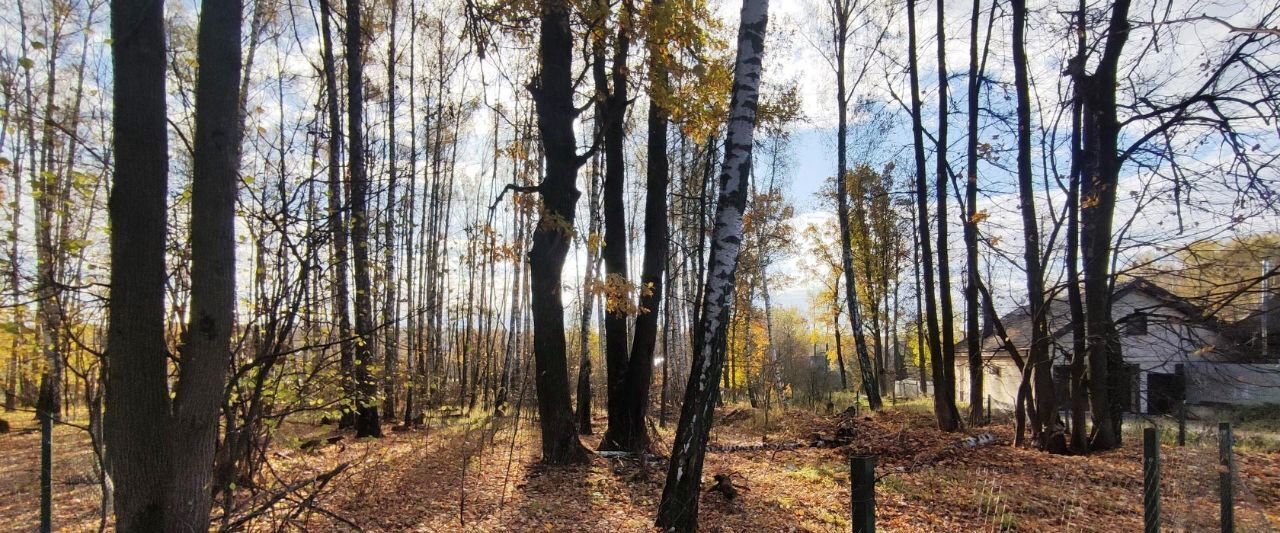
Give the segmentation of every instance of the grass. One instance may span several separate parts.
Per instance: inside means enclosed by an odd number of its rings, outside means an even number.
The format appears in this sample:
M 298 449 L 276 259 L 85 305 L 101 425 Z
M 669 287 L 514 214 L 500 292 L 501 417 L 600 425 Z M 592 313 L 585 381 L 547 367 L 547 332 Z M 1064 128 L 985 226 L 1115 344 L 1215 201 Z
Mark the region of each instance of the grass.
M 1212 415 L 1199 419 L 1188 419 L 1185 440 L 1187 446 L 1216 448 L 1219 442 L 1217 421 L 1230 422 L 1232 426 L 1235 450 L 1268 453 L 1280 452 L 1280 406 L 1266 405 L 1245 407 L 1220 407 L 1213 410 Z M 1174 416 L 1145 416 L 1138 421 L 1127 421 L 1123 429 L 1123 437 L 1137 443 L 1142 441 L 1143 428 L 1154 426 L 1160 428 L 1159 437 L 1162 445 L 1173 446 L 1177 445 L 1178 421 Z
M 1229 419 L 1235 427 L 1242 430 L 1251 431 L 1280 433 L 1280 405 L 1272 404 L 1263 404 L 1265 405 L 1235 407 L 1226 410 Z

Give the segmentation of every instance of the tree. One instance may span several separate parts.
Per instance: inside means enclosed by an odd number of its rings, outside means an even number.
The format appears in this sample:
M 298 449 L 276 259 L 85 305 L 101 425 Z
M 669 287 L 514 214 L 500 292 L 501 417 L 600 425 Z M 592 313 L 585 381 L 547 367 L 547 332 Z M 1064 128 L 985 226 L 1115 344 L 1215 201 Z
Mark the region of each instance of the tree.
M 765 432 L 767 428 L 768 413 L 775 392 L 782 399 L 784 390 L 774 333 L 774 310 L 770 290 L 770 279 L 788 280 L 788 274 L 769 269 L 775 262 L 792 251 L 793 228 L 787 223 L 794 215 L 794 209 L 787 201 L 781 190 L 788 166 L 793 124 L 801 118 L 798 87 L 791 85 L 784 88 L 775 97 L 763 99 L 758 120 L 763 134 L 759 147 L 768 158 L 767 172 L 752 172 L 767 180 L 761 193 L 755 183 L 748 183 L 751 189 L 747 211 L 744 215 L 744 233 L 749 240 L 745 254 L 754 257 L 763 304 L 766 354 L 761 369 L 761 382 L 765 395 Z
M 590 180 L 588 198 L 588 226 L 586 243 L 587 251 L 587 258 L 581 298 L 579 341 L 579 364 L 576 388 L 576 407 L 575 412 L 578 422 L 578 431 L 584 435 L 592 435 L 592 400 L 591 385 L 592 363 L 589 343 L 591 318 L 594 304 L 597 297 L 596 288 L 601 264 L 599 234 L 602 223 L 598 206 L 600 202 L 601 191 L 598 166 L 593 163 L 590 173 Z
M 881 171 L 877 171 L 865 163 L 859 163 L 846 174 L 846 187 L 852 202 L 851 209 L 853 216 L 850 227 L 853 262 L 857 265 L 858 281 L 862 288 L 859 304 L 867 313 L 870 337 L 875 339 L 873 373 L 882 387 L 891 387 L 888 357 L 889 353 L 887 336 L 895 319 L 888 298 L 896 284 L 898 261 L 906 252 L 902 248 L 900 220 L 892 197 L 894 185 L 892 162 Z
M 845 280 L 845 298 L 860 369 L 861 382 L 870 407 L 874 410 L 882 407 L 879 386 L 867 348 L 859 306 L 857 280 L 853 266 L 852 249 L 850 240 L 849 203 L 846 179 L 847 167 L 847 111 L 849 100 L 845 85 L 845 54 L 849 30 L 849 21 L 857 3 L 851 0 L 830 0 L 830 7 L 836 28 L 834 37 L 836 50 L 837 101 L 838 111 L 836 196 L 841 249 L 842 268 Z
M 191 289 L 190 314 L 169 430 L 172 468 L 166 487 L 165 531 L 202 531 L 208 529 L 211 504 L 211 482 L 218 423 L 231 356 L 231 339 L 236 299 L 235 276 L 235 210 L 239 174 L 241 133 L 239 84 L 241 68 L 241 5 L 240 1 L 204 3 L 199 23 L 198 58 L 200 69 L 196 90 L 196 119 L 191 204 Z
M 825 224 L 821 227 L 810 223 L 805 229 L 803 233 L 810 251 L 815 261 L 804 265 L 805 270 L 810 273 L 823 284 L 815 299 L 819 309 L 825 309 L 829 315 L 821 317 L 824 321 L 829 320 L 835 338 L 837 361 L 840 376 L 841 390 L 849 390 L 849 385 L 842 348 L 841 331 L 839 322 L 843 307 L 840 287 L 843 276 L 842 260 L 834 255 L 832 240 L 838 240 L 838 228 L 832 228 Z
M 979 62 L 979 17 L 981 9 L 981 0 L 973 0 L 970 23 L 969 64 L 967 104 L 967 120 L 965 202 L 965 210 L 962 220 L 963 235 L 966 248 L 966 279 L 965 288 L 966 310 L 966 329 L 965 333 L 969 378 L 969 424 L 976 427 L 985 420 L 983 405 L 983 374 L 981 348 L 980 304 L 977 285 L 979 274 L 977 212 L 979 124 L 980 98 L 982 69 Z
M 586 160 L 578 154 L 573 125 L 574 118 L 572 57 L 573 37 L 570 30 L 568 1 L 564 0 L 546 0 L 539 5 L 540 32 L 538 49 L 541 60 L 540 72 L 528 87 L 536 105 L 538 127 L 545 156 L 545 176 L 536 189 L 542 200 L 542 211 L 533 236 L 533 244 L 529 254 L 531 300 L 534 330 L 535 385 L 537 390 L 543 461 L 552 464 L 584 463 L 588 456 L 577 435 L 569 399 L 563 304 L 561 297 L 561 278 L 574 221 L 575 204 L 580 194 L 575 184 L 578 169 Z
M 376 383 L 370 373 L 369 367 L 375 359 L 375 347 L 369 253 L 369 219 L 367 209 L 369 185 L 364 157 L 363 124 L 363 54 L 360 0 L 347 0 L 346 54 L 348 83 L 348 119 L 350 198 L 351 242 L 353 249 L 353 269 L 355 288 L 355 359 L 352 367 L 355 384 L 355 427 L 357 437 L 382 437 L 377 401 Z
M 1163 20 L 1137 22 L 1129 20 L 1130 1 L 1117 1 L 1110 6 L 1098 44 L 1077 45 L 1077 55 L 1066 62 L 1080 116 L 1078 132 L 1073 133 L 1079 180 L 1080 251 L 1083 279 L 1083 298 L 1090 404 L 1094 419 L 1090 448 L 1107 449 L 1120 445 L 1122 414 L 1131 381 L 1125 370 L 1117 329 L 1110 313 L 1110 299 L 1116 273 L 1112 271 L 1131 224 L 1126 222 L 1113 232 L 1121 170 L 1127 164 L 1147 170 L 1170 184 L 1179 235 L 1185 230 L 1181 210 L 1194 204 L 1187 199 L 1187 187 L 1206 178 L 1222 178 L 1219 191 L 1235 195 L 1236 206 L 1249 206 L 1258 195 L 1259 169 L 1267 165 L 1260 156 L 1274 140 L 1272 136 L 1258 136 L 1253 125 L 1276 120 L 1277 94 L 1265 81 L 1276 76 L 1276 67 L 1256 61 L 1260 54 L 1272 53 L 1277 42 L 1265 29 L 1280 11 L 1274 7 L 1257 11 L 1260 20 L 1255 28 L 1228 27 L 1220 49 L 1211 49 L 1198 69 L 1172 72 L 1151 81 L 1133 72 L 1132 64 L 1142 64 L 1152 46 L 1142 47 L 1142 53 L 1130 58 L 1121 57 L 1131 33 L 1140 28 L 1151 32 L 1151 42 L 1171 33 L 1159 28 L 1214 19 L 1193 11 L 1184 16 L 1168 12 Z M 1216 135 L 1225 163 L 1203 167 L 1188 154 Z
M 1031 339 L 1023 381 L 1032 383 L 1036 415 L 1033 419 L 1033 437 L 1046 449 L 1057 452 L 1065 452 L 1066 443 L 1058 423 L 1057 406 L 1052 375 L 1052 361 L 1049 351 L 1049 333 L 1044 288 L 1044 277 L 1040 257 L 1041 252 L 1032 169 L 1031 136 L 1031 105 L 1025 39 L 1027 12 L 1025 0 L 1012 0 L 1012 41 L 1017 103 L 1017 169 L 1020 205 L 1023 225 L 1024 250 L 1023 259 L 1027 277 L 1028 309 L 1032 324 Z
M 1091 449 L 1104 450 L 1120 446 L 1121 404 L 1113 399 L 1128 389 L 1120 372 L 1123 363 L 1117 330 L 1111 317 L 1109 269 L 1112 227 L 1121 161 L 1116 150 L 1120 128 L 1117 116 L 1115 88 L 1121 52 L 1131 30 L 1128 20 L 1129 0 L 1117 0 L 1111 7 L 1106 40 L 1101 57 L 1093 73 L 1085 74 L 1084 56 L 1075 58 L 1071 73 L 1082 112 L 1080 160 L 1082 177 L 1080 189 L 1081 247 L 1083 267 L 1084 305 L 1086 320 L 1090 404 L 1093 415 L 1093 432 L 1090 443 Z
M 387 135 L 387 148 L 388 180 L 385 211 L 387 219 L 382 221 L 383 229 L 383 265 L 385 269 L 385 295 L 383 300 L 382 323 L 393 332 L 383 336 L 383 416 L 394 421 L 396 409 L 397 375 L 399 332 L 397 316 L 399 295 L 397 286 L 394 224 L 391 219 L 396 213 L 397 178 L 396 99 L 396 67 L 398 63 L 396 25 L 398 17 L 398 0 L 390 0 L 389 33 L 387 57 L 387 94 L 388 104 Z
M 960 416 L 955 405 L 955 349 L 954 320 L 950 276 L 949 244 L 947 218 L 947 194 L 950 171 L 948 160 L 948 118 L 950 104 L 948 94 L 949 77 L 946 64 L 945 0 L 938 0 L 936 6 L 937 55 L 938 73 L 938 126 L 935 157 L 936 167 L 935 200 L 938 224 L 937 235 L 937 258 L 939 311 L 941 323 L 940 362 L 936 367 L 943 378 L 935 383 L 935 398 L 942 397 L 945 415 L 939 417 L 939 428 L 949 431 L 960 430 Z
M 355 356 L 349 309 L 350 297 L 348 288 L 349 244 L 346 203 L 341 172 L 342 131 L 341 127 L 336 62 L 330 26 L 332 10 L 328 0 L 320 0 L 320 13 L 323 66 L 328 124 L 327 170 L 328 210 L 327 214 L 332 248 L 331 261 L 334 267 L 332 283 L 333 288 L 331 308 L 335 318 L 345 401 L 341 424 L 349 428 L 354 422 L 351 403 L 355 397 L 353 386 L 353 367 Z
M 950 431 L 958 429 L 959 415 L 954 403 L 954 381 L 948 382 L 949 373 L 945 367 L 950 364 L 943 352 L 943 345 L 953 342 L 948 331 L 945 337 L 939 330 L 938 290 L 945 292 L 947 288 L 935 289 L 933 252 L 930 240 L 925 159 L 919 83 L 919 71 L 916 47 L 915 0 L 908 0 L 908 67 L 911 89 L 911 106 L 913 145 L 915 158 L 916 208 L 921 266 L 924 279 L 926 334 L 934 387 L 934 409 L 940 429 Z M 938 212 L 945 214 L 945 191 L 937 191 L 942 201 Z M 939 184 L 945 187 L 945 182 L 940 175 Z M 945 246 L 946 240 L 940 238 L 938 243 Z M 939 142 L 940 152 L 946 144 Z M 938 259 L 940 266 L 944 261 L 941 255 Z M 949 313 L 949 304 L 942 313 Z M 940 165 L 940 170 L 945 171 L 945 165 Z M 944 323 L 950 320 L 943 316 Z
M 743 243 L 742 217 L 747 195 L 747 179 L 750 171 L 767 21 L 768 0 L 743 0 L 729 117 L 712 240 L 707 280 L 704 286 L 698 328 L 694 330 L 692 366 L 658 513 L 655 525 L 677 531 L 694 531 L 697 527 L 698 500 L 705 449 L 711 426 L 725 354 L 730 302 L 734 292 L 737 257 Z
M 165 85 L 166 63 L 163 4 L 146 0 L 113 0 L 111 11 L 113 70 L 113 139 L 115 161 L 110 205 L 112 270 L 110 288 L 104 431 L 111 471 L 116 484 L 115 501 L 116 527 L 123 531 L 156 531 L 164 529 L 165 489 L 169 450 L 154 444 L 166 442 L 168 415 L 166 352 L 164 333 L 166 209 L 168 158 Z
M 669 179 L 668 144 L 668 112 L 662 105 L 670 90 L 665 65 L 665 34 L 659 31 L 668 15 L 665 0 L 655 0 L 650 4 L 648 13 L 650 98 L 648 109 L 648 125 L 644 252 L 639 289 L 640 295 L 630 356 L 623 380 L 622 395 L 626 404 L 618 419 L 620 426 L 611 433 L 606 433 L 605 441 L 621 449 L 639 453 L 647 451 L 649 444 L 646 420 L 649 404 L 649 391 L 652 381 L 654 353 L 657 342 L 659 311 L 663 304 L 664 273 L 668 252 L 668 231 L 667 192 Z
M 626 113 L 628 105 L 628 63 L 632 28 L 633 9 L 629 0 L 623 0 L 620 4 L 610 80 L 611 84 L 605 81 L 604 48 L 599 35 L 593 43 L 593 69 L 598 96 L 602 103 L 600 116 L 605 160 L 603 187 L 604 240 L 602 253 L 605 273 L 605 355 L 607 375 L 608 425 L 600 447 L 606 450 L 630 449 L 634 444 L 627 416 L 631 399 L 626 393 L 628 364 L 628 318 L 631 294 L 627 268 L 627 224 L 624 201 L 626 163 L 624 152 Z M 609 1 L 601 1 L 597 7 L 597 19 L 602 27 L 610 15 Z
M 210 483 L 218 416 L 224 390 L 234 306 L 234 211 L 239 160 L 240 125 L 239 104 L 241 5 L 205 6 L 199 23 L 198 54 L 201 71 L 197 87 L 192 204 L 192 285 L 191 320 L 182 353 L 173 404 L 169 403 L 164 335 L 164 259 L 167 165 L 167 141 L 163 10 L 161 4 L 118 0 L 112 5 L 113 55 L 116 61 L 114 106 L 115 182 L 110 202 L 112 266 L 105 431 L 116 487 L 116 521 L 119 530 L 207 530 L 211 502 Z

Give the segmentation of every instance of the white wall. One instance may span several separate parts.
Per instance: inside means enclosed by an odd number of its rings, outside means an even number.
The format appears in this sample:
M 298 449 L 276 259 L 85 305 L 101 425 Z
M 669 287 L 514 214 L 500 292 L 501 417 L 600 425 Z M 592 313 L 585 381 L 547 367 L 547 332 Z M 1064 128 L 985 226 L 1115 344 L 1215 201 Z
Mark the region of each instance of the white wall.
M 1148 373 L 1175 373 L 1178 364 L 1209 363 L 1222 357 L 1213 348 L 1226 345 L 1228 341 L 1216 332 L 1184 323 L 1185 316 L 1176 310 L 1162 306 L 1161 302 L 1139 292 L 1128 292 L 1113 304 L 1113 316 L 1118 322 L 1123 357 L 1126 363 L 1138 365 L 1137 390 L 1137 409 L 1146 413 L 1148 405 Z M 995 408 L 1012 409 L 1015 401 L 1022 374 L 1007 353 L 1002 351 L 997 354 L 984 353 L 984 395 L 990 395 Z M 968 400 L 969 380 L 967 357 L 961 355 L 956 360 L 957 401 L 964 402 Z M 1126 324 L 1120 320 L 1140 311 L 1148 314 L 1147 334 L 1126 334 Z M 1066 365 L 1071 341 L 1069 332 L 1056 340 L 1058 347 L 1054 351 L 1054 365 Z M 1193 384 L 1188 380 L 1188 395 Z
M 1194 404 L 1216 404 L 1251 405 L 1276 404 L 1280 406 L 1280 364 L 1234 364 L 1192 363 L 1185 367 L 1187 382 L 1187 402 Z
M 1012 410 L 1014 405 L 1022 374 L 1012 360 L 1008 356 L 1001 355 L 993 357 L 985 357 L 983 377 L 983 386 L 984 398 L 990 395 L 993 409 Z M 956 378 L 957 402 L 967 402 L 969 398 L 970 384 L 967 358 L 962 360 L 958 357 L 956 363 Z

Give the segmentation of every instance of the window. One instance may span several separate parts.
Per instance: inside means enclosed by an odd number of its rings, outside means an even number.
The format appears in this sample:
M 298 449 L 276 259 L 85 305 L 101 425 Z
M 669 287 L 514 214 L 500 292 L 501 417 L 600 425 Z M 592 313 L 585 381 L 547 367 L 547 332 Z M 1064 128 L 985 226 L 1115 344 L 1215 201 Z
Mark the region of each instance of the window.
M 1053 365 L 1051 374 L 1059 411 L 1068 411 L 1070 408 L 1070 397 L 1071 367 L 1068 365 Z
M 1148 318 L 1146 314 L 1138 312 L 1127 317 L 1124 321 L 1124 329 L 1123 333 L 1126 335 L 1146 335 L 1148 332 Z
M 1136 364 L 1125 364 L 1123 367 L 1124 376 L 1123 381 L 1127 386 L 1127 390 L 1121 392 L 1124 399 L 1121 406 L 1123 412 L 1130 413 L 1136 413 L 1140 404 L 1140 392 L 1141 376 L 1140 367 Z

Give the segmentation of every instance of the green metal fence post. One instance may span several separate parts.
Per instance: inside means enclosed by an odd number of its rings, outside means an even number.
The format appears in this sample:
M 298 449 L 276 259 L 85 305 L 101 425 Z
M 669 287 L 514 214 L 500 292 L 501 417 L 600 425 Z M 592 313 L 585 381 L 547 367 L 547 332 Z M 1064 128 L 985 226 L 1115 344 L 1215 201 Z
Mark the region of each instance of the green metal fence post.
M 1143 492 L 1144 514 L 1144 533 L 1157 533 L 1160 528 L 1160 466 L 1158 428 L 1148 427 L 1143 430 L 1143 471 L 1144 477 Z
M 1186 401 L 1184 400 L 1178 405 L 1180 405 L 1178 413 L 1178 422 L 1177 445 L 1180 446 L 1185 446 L 1186 434 L 1186 426 L 1187 410 Z
M 1222 422 L 1219 426 L 1219 441 L 1220 463 L 1219 474 L 1220 494 L 1221 532 L 1226 533 L 1234 532 L 1233 486 L 1234 462 L 1232 456 L 1233 437 L 1230 423 Z
M 874 470 L 876 462 L 876 456 L 852 456 L 851 461 L 851 482 L 852 516 L 851 524 L 853 533 L 875 533 L 875 477 Z

